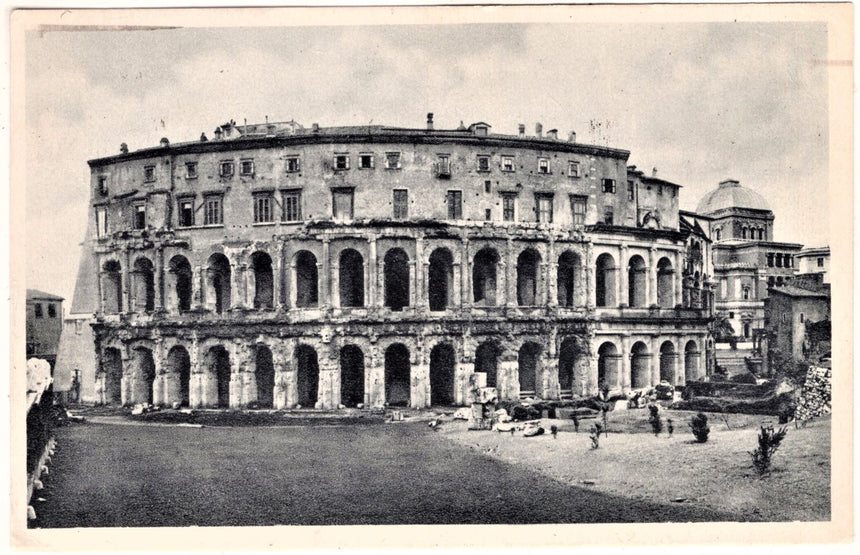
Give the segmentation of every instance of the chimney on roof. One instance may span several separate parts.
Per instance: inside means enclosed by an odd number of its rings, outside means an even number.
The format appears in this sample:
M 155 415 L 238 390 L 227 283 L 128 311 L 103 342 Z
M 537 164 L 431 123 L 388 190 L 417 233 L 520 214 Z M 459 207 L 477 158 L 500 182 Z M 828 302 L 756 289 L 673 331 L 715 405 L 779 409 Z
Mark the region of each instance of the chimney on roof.
M 575 131 L 571 131 L 569 134 L 569 142 L 574 143 L 576 142 L 576 133 Z
M 160 143 L 161 147 L 165 148 L 169 146 L 169 142 L 168 138 L 164 137 L 163 137 L 160 139 Z
M 552 129 L 547 132 L 547 137 L 552 140 L 557 140 L 558 138 L 558 133 L 557 129 Z
M 124 141 L 120 146 L 120 152 L 123 154 L 127 154 L 128 152 L 128 147 L 126 143 Z
M 319 133 L 319 130 L 320 128 L 318 123 L 313 123 L 312 126 L 312 132 L 315 133 Z
M 201 133 L 200 140 L 200 142 L 207 142 L 208 140 L 207 136 L 205 135 L 205 131 L 204 133 Z
M 433 130 L 434 128 L 433 118 L 434 114 L 431 112 L 432 113 L 427 113 L 427 120 L 426 124 L 427 126 L 427 130 Z
M 523 124 L 519 124 L 518 127 L 518 134 L 520 138 L 524 137 L 525 135 L 525 125 Z
M 652 177 L 656 178 L 658 174 L 658 170 L 655 166 L 652 170 Z
M 214 132 L 215 138 L 216 140 L 220 140 L 222 136 L 222 131 L 220 127 L 217 127 Z
M 542 124 L 539 122 L 535 124 L 535 129 L 536 137 L 538 138 L 542 138 L 542 133 L 543 129 Z

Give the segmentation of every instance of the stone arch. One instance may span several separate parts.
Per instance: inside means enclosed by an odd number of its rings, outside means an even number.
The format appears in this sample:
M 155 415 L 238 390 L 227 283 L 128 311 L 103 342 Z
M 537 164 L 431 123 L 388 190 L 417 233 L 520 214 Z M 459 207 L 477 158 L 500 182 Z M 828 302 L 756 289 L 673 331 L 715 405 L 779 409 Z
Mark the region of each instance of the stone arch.
M 455 350 L 452 344 L 446 342 L 435 345 L 431 351 L 429 364 L 431 405 L 437 406 L 442 405 L 453 405 L 455 401 L 455 390 L 456 358 Z
M 608 253 L 603 253 L 597 258 L 595 268 L 596 307 L 614 307 L 618 305 L 616 294 L 617 289 L 616 282 L 617 270 L 615 265 L 615 261 L 612 255 Z
M 575 393 L 584 395 L 587 388 L 587 353 L 583 347 L 581 341 L 575 337 L 567 337 L 562 340 L 559 350 L 558 361 L 558 379 L 561 398 L 569 398 Z
M 578 304 L 576 298 L 582 287 L 580 275 L 581 267 L 581 259 L 578 254 L 570 250 L 565 250 L 558 259 L 557 278 L 557 297 L 558 305 L 562 307 L 573 307 Z
M 152 262 L 148 258 L 141 256 L 135 260 L 133 267 L 132 276 L 135 304 L 136 310 L 150 312 L 154 310 L 155 304 L 154 269 Z
M 518 374 L 520 389 L 520 396 L 535 396 L 539 384 L 540 358 L 542 348 L 540 344 L 530 341 L 525 341 L 518 351 Z
M 340 252 L 339 261 L 339 285 L 340 307 L 363 307 L 365 303 L 364 294 L 364 260 L 361 254 L 357 250 L 350 248 L 345 248 Z
M 647 271 L 646 265 L 643 257 L 637 254 L 629 257 L 628 268 L 628 305 L 631 307 L 646 307 Z
M 153 354 L 150 348 L 143 347 L 136 347 L 132 349 L 132 361 L 131 368 L 132 380 L 131 403 L 147 403 L 151 404 L 153 401 L 153 389 L 155 377 L 155 364 Z
M 531 248 L 527 248 L 521 252 L 517 259 L 517 304 L 520 306 L 534 306 L 539 304 L 538 290 L 539 272 L 541 257 L 537 250 Z
M 411 373 L 410 354 L 408 348 L 401 343 L 393 343 L 386 348 L 384 357 L 385 395 L 386 403 L 391 406 L 410 406 L 410 389 Z
M 494 340 L 487 340 L 478 345 L 476 349 L 474 367 L 476 372 L 485 372 L 487 377 L 486 382 L 488 387 L 498 387 L 498 367 L 502 351 L 499 343 Z
M 409 257 L 404 250 L 397 246 L 388 250 L 384 257 L 384 305 L 394 311 L 400 311 L 409 304 L 410 290 L 409 284 L 410 280 Z
M 230 262 L 224 254 L 220 253 L 213 253 L 209 258 L 207 264 L 206 282 L 207 284 L 207 304 L 209 308 L 217 313 L 222 313 L 231 308 L 232 299 L 231 278 L 231 271 Z
M 644 342 L 639 341 L 633 344 L 630 352 L 631 362 L 631 367 L 630 383 L 632 389 L 640 389 L 649 387 L 651 383 L 650 355 L 647 346 Z
M 105 313 L 117 313 L 122 312 L 123 305 L 122 284 L 122 268 L 119 261 L 111 259 L 104 262 L 102 270 L 102 293 L 104 301 L 104 305 L 103 309 Z
M 498 273 L 498 264 L 500 260 L 498 253 L 493 247 L 485 247 L 476 253 L 473 264 L 473 299 L 476 304 L 486 306 L 496 306 L 498 285 L 497 281 Z
M 660 347 L 660 382 L 665 381 L 675 385 L 675 380 L 676 368 L 678 356 L 675 350 L 675 347 L 672 341 L 667 340 L 662 343 Z
M 177 402 L 181 407 L 186 407 L 190 406 L 190 384 L 191 366 L 189 353 L 185 347 L 181 345 L 175 345 L 168 351 L 166 369 L 166 402 L 170 405 Z
M 305 344 L 301 344 L 296 347 L 295 353 L 297 377 L 297 400 L 298 404 L 304 407 L 314 407 L 318 401 L 319 383 L 319 367 L 318 354 L 314 348 Z
M 259 407 L 264 408 L 271 408 L 274 403 L 275 370 L 272 351 L 269 347 L 263 344 L 257 344 L 255 348 L 255 359 L 254 374 L 257 392 L 256 401 Z
M 354 407 L 364 402 L 365 392 L 365 375 L 364 353 L 359 347 L 350 344 L 343 346 L 340 350 L 341 394 L 341 404 L 350 407 Z
M 695 340 L 689 340 L 685 346 L 685 381 L 688 382 L 697 380 L 699 371 L 698 366 L 700 354 L 699 346 Z
M 317 259 L 313 253 L 307 250 L 300 250 L 294 255 L 295 277 L 295 285 L 296 289 L 295 298 L 296 307 L 303 308 L 317 307 L 319 303 L 319 285 Z
M 269 254 L 263 251 L 256 251 L 251 255 L 250 260 L 254 286 L 253 307 L 256 309 L 269 309 L 273 308 L 274 302 L 274 280 L 272 259 Z
M 118 348 L 109 347 L 104 349 L 101 362 L 101 370 L 104 376 L 104 386 L 103 401 L 105 404 L 118 405 L 122 403 L 122 388 L 123 364 L 121 352 Z
M 452 305 L 454 288 L 453 258 L 449 249 L 445 247 L 440 247 L 433 250 L 429 258 L 428 279 L 428 287 L 429 307 L 431 311 L 443 311 Z
M 215 385 L 211 401 L 215 406 L 225 408 L 229 407 L 230 403 L 230 387 L 231 373 L 230 356 L 226 349 L 221 345 L 217 345 L 210 348 L 206 354 L 206 368 L 210 379 Z
M 621 357 L 615 344 L 609 341 L 601 344 L 598 350 L 598 382 L 600 386 L 607 385 L 612 389 L 620 387 L 621 367 Z
M 661 257 L 657 264 L 657 303 L 659 307 L 666 308 L 672 308 L 674 305 L 674 271 L 671 260 L 667 257 Z
M 168 287 L 173 296 L 176 308 L 180 311 L 186 311 L 191 309 L 192 296 L 193 292 L 193 274 L 191 266 L 187 258 L 182 255 L 175 255 L 170 260 L 168 264 L 168 278 L 170 282 Z

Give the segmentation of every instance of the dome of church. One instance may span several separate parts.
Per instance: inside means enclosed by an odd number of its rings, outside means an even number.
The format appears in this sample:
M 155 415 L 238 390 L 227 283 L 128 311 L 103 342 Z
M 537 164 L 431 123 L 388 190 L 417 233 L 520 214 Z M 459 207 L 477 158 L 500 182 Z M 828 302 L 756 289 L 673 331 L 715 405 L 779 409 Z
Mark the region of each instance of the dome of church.
M 711 191 L 704 196 L 699 203 L 696 212 L 705 215 L 713 213 L 719 210 L 731 208 L 741 208 L 770 211 L 771 210 L 767 202 L 762 196 L 751 189 L 741 186 L 737 180 L 728 179 L 720 183 L 717 189 Z

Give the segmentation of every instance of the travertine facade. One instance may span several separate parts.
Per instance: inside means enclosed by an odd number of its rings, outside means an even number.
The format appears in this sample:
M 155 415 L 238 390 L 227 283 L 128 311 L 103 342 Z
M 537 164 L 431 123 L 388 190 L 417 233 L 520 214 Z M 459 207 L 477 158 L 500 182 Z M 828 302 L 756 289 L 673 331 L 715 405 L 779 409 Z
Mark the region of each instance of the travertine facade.
M 230 406 L 319 407 L 400 405 L 413 407 L 466 404 L 471 373 L 484 372 L 503 400 L 528 396 L 554 399 L 593 393 L 602 379 L 619 391 L 648 387 L 663 379 L 679 384 L 705 376 L 711 305 L 709 241 L 692 240 L 689 230 L 679 229 L 677 185 L 626 167 L 629 152 L 559 139 L 555 130 L 530 136 L 496 135 L 483 122 L 455 130 L 434 130 L 430 114 L 426 130 L 382 127 L 302 128 L 292 123 L 218 127 L 212 140 L 161 146 L 90 161 L 92 177 L 93 261 L 98 270 L 99 307 L 94 326 L 97 358 L 96 395 L 98 402 Z

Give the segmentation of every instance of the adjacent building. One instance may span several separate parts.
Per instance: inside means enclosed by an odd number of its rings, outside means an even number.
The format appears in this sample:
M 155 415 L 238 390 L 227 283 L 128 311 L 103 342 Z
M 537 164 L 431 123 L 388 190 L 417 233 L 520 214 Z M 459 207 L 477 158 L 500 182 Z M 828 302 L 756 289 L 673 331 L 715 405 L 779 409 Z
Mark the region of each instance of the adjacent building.
M 772 288 L 766 303 L 767 322 L 769 331 L 767 346 L 772 360 L 776 351 L 785 358 L 818 360 L 819 356 L 829 355 L 831 350 L 831 309 L 829 284 L 811 281 L 805 281 L 801 283 Z
M 830 273 L 830 248 L 827 246 L 814 248 L 805 248 L 797 254 L 798 267 L 799 274 L 821 274 L 822 282 L 830 284 L 829 271 Z
M 27 289 L 26 304 L 26 348 L 27 358 L 37 358 L 45 360 L 50 364 L 52 371 L 55 365 L 63 323 L 63 298 L 59 296 L 33 289 Z

